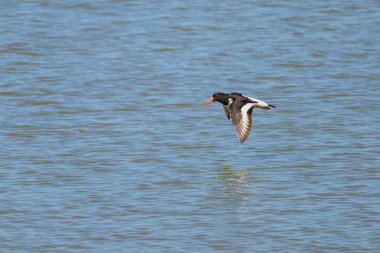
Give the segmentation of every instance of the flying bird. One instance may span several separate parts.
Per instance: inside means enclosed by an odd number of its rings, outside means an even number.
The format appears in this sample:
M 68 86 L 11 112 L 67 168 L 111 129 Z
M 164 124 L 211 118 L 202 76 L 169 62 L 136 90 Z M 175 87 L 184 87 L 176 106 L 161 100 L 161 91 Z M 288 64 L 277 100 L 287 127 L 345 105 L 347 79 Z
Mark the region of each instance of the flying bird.
M 217 92 L 219 93 L 214 93 L 211 97 L 201 102 L 205 107 L 211 103 L 216 101 L 222 103 L 225 113 L 228 119 L 232 119 L 232 123 L 235 130 L 237 136 L 241 143 L 244 143 L 247 139 L 249 134 L 252 127 L 252 112 L 255 107 L 268 110 L 271 108 L 275 108 L 275 106 L 264 102 L 258 99 L 252 98 L 239 93 L 231 93 L 227 94 Z

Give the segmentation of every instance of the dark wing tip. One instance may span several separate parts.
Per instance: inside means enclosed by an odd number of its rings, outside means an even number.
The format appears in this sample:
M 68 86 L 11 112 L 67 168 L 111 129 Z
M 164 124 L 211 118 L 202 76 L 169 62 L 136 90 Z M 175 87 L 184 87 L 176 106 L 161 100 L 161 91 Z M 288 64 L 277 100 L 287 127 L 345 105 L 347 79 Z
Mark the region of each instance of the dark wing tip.
M 248 122 L 244 123 L 243 122 L 240 114 L 237 115 L 233 115 L 232 120 L 233 120 L 233 124 L 237 138 L 238 138 L 241 144 L 245 142 L 247 140 L 251 130 L 252 126 L 251 118 L 249 114 L 248 118 L 249 116 Z
M 238 134 L 237 135 L 238 138 L 241 144 L 242 144 L 247 140 L 250 133 L 250 129 L 249 128 L 246 132 L 242 132 Z

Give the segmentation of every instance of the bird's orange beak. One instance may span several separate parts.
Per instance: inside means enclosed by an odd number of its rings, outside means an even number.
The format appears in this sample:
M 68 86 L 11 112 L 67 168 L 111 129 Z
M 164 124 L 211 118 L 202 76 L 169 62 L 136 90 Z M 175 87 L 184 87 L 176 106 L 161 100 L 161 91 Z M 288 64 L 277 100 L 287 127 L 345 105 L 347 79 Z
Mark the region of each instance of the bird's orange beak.
M 211 103 L 215 101 L 213 97 L 211 97 L 206 99 L 203 101 L 199 103 L 202 104 L 204 107 L 209 105 Z

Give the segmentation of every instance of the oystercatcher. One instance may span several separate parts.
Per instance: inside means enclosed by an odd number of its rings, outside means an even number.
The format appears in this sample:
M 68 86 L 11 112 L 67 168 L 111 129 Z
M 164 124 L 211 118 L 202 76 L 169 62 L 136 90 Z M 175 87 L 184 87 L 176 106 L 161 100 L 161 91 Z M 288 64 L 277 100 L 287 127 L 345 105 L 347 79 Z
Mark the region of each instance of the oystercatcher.
M 239 93 L 231 93 L 227 94 L 217 92 L 219 93 L 214 93 L 211 97 L 201 102 L 205 106 L 206 106 L 213 102 L 217 101 L 223 104 L 224 111 L 228 119 L 232 119 L 232 123 L 234 127 L 237 136 L 241 143 L 245 142 L 249 134 L 252 127 L 252 112 L 255 107 L 268 110 L 271 108 L 275 108 L 275 106 L 264 102 L 258 99 L 252 98 Z

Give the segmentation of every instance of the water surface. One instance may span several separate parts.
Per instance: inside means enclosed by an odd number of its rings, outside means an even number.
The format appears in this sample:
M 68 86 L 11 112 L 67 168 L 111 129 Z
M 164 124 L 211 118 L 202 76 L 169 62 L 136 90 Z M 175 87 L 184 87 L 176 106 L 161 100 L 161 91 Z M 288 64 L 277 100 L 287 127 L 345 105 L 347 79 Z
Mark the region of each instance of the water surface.
M 380 76 L 380 5 L 378 1 L 241 1 L 237 2 L 123 1 L 117 0 L 41 1 L 5 1 L 0 11 L 0 142 L 0 199 L 0 245 L 3 252 L 320 252 L 376 252 L 380 247 L 380 158 L 379 80 Z M 254 110 L 254 129 L 245 145 L 239 143 L 219 103 L 203 109 L 197 103 L 217 91 L 243 93 L 277 105 L 275 111 Z

